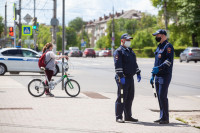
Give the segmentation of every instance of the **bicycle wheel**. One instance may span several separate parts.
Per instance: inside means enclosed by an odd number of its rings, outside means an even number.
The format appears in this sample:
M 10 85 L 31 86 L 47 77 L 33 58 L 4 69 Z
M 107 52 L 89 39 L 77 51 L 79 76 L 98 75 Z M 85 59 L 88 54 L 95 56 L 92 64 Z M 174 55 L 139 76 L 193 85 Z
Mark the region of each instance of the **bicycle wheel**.
M 66 82 L 65 83 L 65 90 L 68 95 L 72 97 L 75 97 L 79 95 L 80 91 L 80 86 L 77 81 L 76 81 L 72 79 L 71 79 Z
M 33 80 L 29 82 L 28 87 L 28 91 L 31 95 L 35 97 L 39 97 L 43 95 L 45 91 L 45 86 L 44 82 L 40 79 L 33 79 Z

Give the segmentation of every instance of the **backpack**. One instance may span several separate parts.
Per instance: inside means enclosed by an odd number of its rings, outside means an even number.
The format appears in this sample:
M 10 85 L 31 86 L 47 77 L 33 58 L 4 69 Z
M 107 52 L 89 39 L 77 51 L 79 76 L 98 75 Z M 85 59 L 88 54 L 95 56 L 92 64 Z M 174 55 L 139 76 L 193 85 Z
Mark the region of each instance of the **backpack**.
M 49 63 L 52 58 L 46 63 L 45 62 L 45 58 L 46 54 L 48 51 L 44 53 L 43 53 L 41 57 L 39 59 L 38 64 L 39 68 L 44 67 L 45 68 L 48 63 Z

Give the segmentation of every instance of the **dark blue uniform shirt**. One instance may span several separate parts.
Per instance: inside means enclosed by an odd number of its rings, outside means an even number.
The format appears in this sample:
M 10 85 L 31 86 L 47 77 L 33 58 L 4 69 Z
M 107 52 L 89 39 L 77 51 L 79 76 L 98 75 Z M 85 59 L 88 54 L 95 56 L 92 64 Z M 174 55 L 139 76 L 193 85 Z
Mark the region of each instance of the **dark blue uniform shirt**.
M 133 52 L 131 48 L 126 48 L 121 45 L 120 46 L 119 48 L 115 50 L 113 57 L 114 57 L 115 69 L 116 74 L 121 78 L 124 77 L 131 77 L 137 73 L 138 74 L 140 74 L 140 71 L 137 64 L 136 60 L 136 56 L 134 52 Z
M 173 44 L 170 44 L 167 40 L 162 43 L 162 44 L 160 43 L 157 48 L 155 54 L 155 60 L 154 67 L 159 67 L 159 71 L 158 74 L 155 75 L 159 76 L 163 76 L 169 74 L 173 73 L 172 72 L 173 65 L 174 55 L 174 49 L 172 45 Z

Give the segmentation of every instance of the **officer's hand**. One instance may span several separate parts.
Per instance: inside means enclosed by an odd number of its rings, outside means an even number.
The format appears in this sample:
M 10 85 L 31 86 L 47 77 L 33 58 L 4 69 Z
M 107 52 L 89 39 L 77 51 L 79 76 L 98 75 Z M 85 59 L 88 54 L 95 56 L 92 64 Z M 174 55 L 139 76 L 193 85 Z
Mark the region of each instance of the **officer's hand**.
M 150 84 L 154 84 L 154 76 L 152 76 L 150 80 Z
M 120 83 L 124 85 L 125 83 L 125 78 L 123 77 L 124 78 L 120 78 Z
M 139 73 L 137 76 L 137 80 L 139 83 L 141 79 L 141 75 Z
M 153 74 L 157 74 L 159 72 L 159 68 L 158 67 L 154 67 L 152 71 Z

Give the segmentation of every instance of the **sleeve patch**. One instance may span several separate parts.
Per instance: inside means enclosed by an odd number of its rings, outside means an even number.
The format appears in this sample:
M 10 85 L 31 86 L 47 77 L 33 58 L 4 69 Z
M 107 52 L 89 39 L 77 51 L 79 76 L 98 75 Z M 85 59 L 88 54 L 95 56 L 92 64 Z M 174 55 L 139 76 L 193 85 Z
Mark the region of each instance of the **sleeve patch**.
M 167 49 L 167 53 L 171 53 L 171 48 L 169 46 Z

